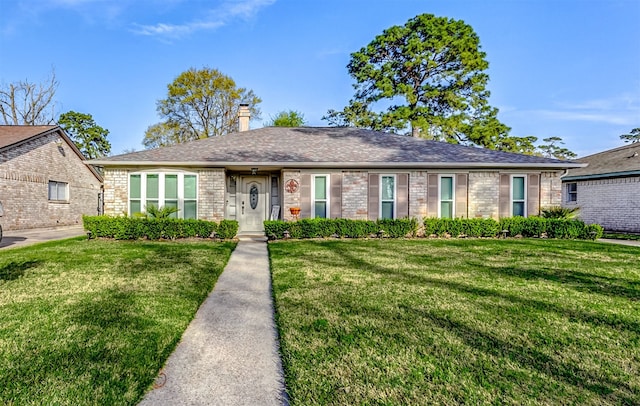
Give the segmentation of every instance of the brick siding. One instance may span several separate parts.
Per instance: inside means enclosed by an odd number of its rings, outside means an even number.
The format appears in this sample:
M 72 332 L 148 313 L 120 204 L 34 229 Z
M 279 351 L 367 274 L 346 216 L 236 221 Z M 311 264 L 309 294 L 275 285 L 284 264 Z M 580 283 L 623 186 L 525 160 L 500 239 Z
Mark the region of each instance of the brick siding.
M 582 181 L 577 181 L 577 202 L 567 202 L 566 190 L 564 191 L 563 206 L 568 207 L 580 207 L 579 217 L 588 224 L 600 224 L 607 230 L 640 233 L 640 176 L 630 177 Z
M 54 132 L 34 139 L 13 148 L 0 152 L 0 197 L 4 210 L 4 216 L 0 218 L 0 223 L 5 230 L 11 230 L 81 224 L 83 214 L 92 215 L 98 214 L 98 196 L 100 192 L 100 182 L 66 142 L 58 146 L 59 134 Z M 68 202 L 54 202 L 48 200 L 48 184 L 50 180 L 68 183 Z

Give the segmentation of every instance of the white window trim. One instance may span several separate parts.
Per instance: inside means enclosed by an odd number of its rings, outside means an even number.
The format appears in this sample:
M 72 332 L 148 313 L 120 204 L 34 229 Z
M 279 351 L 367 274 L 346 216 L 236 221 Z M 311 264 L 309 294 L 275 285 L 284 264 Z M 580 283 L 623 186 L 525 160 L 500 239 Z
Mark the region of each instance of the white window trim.
M 140 204 L 142 212 L 146 212 L 147 197 L 146 192 L 146 179 L 147 175 L 158 175 L 158 207 L 164 207 L 165 203 L 165 175 L 177 175 L 178 201 L 178 209 L 177 218 L 184 218 L 184 204 L 185 200 L 191 201 L 196 200 L 196 219 L 199 218 L 200 205 L 198 191 L 199 177 L 197 173 L 182 171 L 167 171 L 157 170 L 155 171 L 129 172 L 127 180 L 128 186 L 127 210 L 130 210 L 131 194 L 131 175 L 140 175 Z M 184 194 L 184 176 L 196 176 L 196 199 L 185 199 Z M 134 213 L 129 213 L 130 217 Z
M 378 213 L 379 213 L 378 217 L 382 220 L 383 187 L 383 177 L 392 177 L 393 179 L 394 190 L 393 191 L 393 219 L 397 218 L 397 174 L 380 174 L 379 179 L 379 202 Z
M 325 183 L 326 191 L 325 190 L 326 198 L 326 218 L 331 218 L 330 209 L 330 192 L 331 186 L 330 188 L 331 181 L 330 174 L 312 174 L 312 182 L 311 189 L 312 193 L 311 200 L 311 218 L 316 218 L 315 211 L 315 206 L 316 200 L 315 193 L 316 187 L 315 189 L 316 177 L 326 177 L 326 185 Z
M 521 200 L 514 200 L 513 192 L 514 190 L 513 186 L 513 182 L 514 178 L 520 177 L 524 179 L 523 187 L 524 189 L 524 213 L 523 217 L 528 217 L 527 209 L 528 203 L 528 176 L 524 174 L 512 174 L 510 178 L 510 209 L 511 217 L 514 217 L 513 210 L 513 203 L 523 201 Z
M 455 190 L 456 186 L 455 179 L 455 174 L 439 174 L 438 177 L 438 218 L 442 218 L 441 207 L 442 200 L 441 195 L 441 180 L 444 176 L 444 178 L 451 178 L 452 180 L 452 219 L 456 217 L 455 208 Z

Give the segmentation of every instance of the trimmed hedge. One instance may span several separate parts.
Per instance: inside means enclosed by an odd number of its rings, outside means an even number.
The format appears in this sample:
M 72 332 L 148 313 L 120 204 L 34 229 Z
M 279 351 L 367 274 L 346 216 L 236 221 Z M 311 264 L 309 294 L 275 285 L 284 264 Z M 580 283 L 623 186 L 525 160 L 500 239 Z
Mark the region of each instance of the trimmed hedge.
M 527 237 L 540 237 L 545 236 L 550 238 L 567 239 L 590 239 L 594 240 L 603 237 L 603 228 L 596 224 L 588 225 L 580 220 L 545 218 L 533 216 L 527 218 L 517 217 L 502 218 L 499 222 L 492 219 L 448 219 L 428 218 L 424 220 L 425 235 L 435 235 L 441 237 L 447 235 L 453 237 L 465 236 L 470 237 L 494 237 L 501 236 L 503 231 L 507 231 L 507 236 L 512 237 L 518 236 Z
M 301 239 L 306 238 L 326 238 L 330 237 L 349 238 L 363 238 L 373 236 L 378 236 L 379 231 L 383 231 L 382 236 L 393 238 L 399 238 L 409 236 L 415 236 L 418 225 L 416 219 L 387 219 L 375 221 L 364 220 L 336 219 L 330 219 L 316 218 L 314 219 L 303 219 L 292 222 L 287 222 L 279 220 L 264 222 L 265 234 L 270 238 L 280 239 L 284 238 L 284 232 L 288 231 L 291 238 Z
M 223 220 L 219 223 L 202 220 L 186 219 L 175 219 L 167 218 L 163 219 L 99 216 L 83 216 L 84 229 L 91 232 L 93 237 L 113 238 L 121 240 L 146 238 L 152 240 L 163 238 L 173 239 L 198 237 L 203 238 L 209 238 L 214 232 L 217 238 L 230 239 L 236 236 L 238 229 L 238 223 L 234 220 Z

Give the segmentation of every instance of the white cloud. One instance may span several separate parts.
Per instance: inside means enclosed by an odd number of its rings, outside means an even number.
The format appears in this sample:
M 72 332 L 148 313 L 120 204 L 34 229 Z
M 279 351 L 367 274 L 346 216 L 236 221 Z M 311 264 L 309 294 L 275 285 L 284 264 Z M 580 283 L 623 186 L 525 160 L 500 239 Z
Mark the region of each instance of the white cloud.
M 133 32 L 141 35 L 152 36 L 157 36 L 165 38 L 177 38 L 187 35 L 196 31 L 207 30 L 212 30 L 228 24 L 237 18 L 245 20 L 252 18 L 261 9 L 274 3 L 276 0 L 242 0 L 238 1 L 225 1 L 222 5 L 207 12 L 207 18 L 195 20 L 181 24 L 161 23 L 150 25 L 134 24 Z M 67 1 L 83 1 L 81 0 L 64 0 Z
M 625 94 L 619 96 L 603 99 L 599 99 L 572 101 L 564 101 L 553 103 L 555 108 L 518 111 L 516 114 L 520 116 L 531 116 L 543 119 L 550 120 L 572 122 L 585 122 L 632 126 L 640 124 L 640 96 Z

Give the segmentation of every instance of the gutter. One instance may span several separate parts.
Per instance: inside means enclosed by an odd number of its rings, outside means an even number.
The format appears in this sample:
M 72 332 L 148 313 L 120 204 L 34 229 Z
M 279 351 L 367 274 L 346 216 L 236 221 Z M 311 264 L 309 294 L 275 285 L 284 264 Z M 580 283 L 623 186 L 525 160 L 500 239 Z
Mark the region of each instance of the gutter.
M 632 171 L 614 172 L 599 174 L 583 175 L 579 175 L 563 177 L 561 181 L 567 181 L 590 180 L 611 178 L 625 177 L 640 176 L 640 170 L 636 170 Z
M 224 167 L 264 167 L 297 168 L 305 169 L 312 168 L 339 168 L 352 169 L 387 168 L 421 169 L 438 168 L 483 168 L 527 168 L 538 169 L 542 168 L 557 169 L 579 168 L 586 167 L 588 164 L 570 162 L 564 163 L 502 163 L 480 162 L 436 162 L 432 163 L 420 162 L 298 162 L 283 162 L 267 161 L 263 162 L 211 161 L 118 161 L 97 159 L 84 162 L 88 164 L 107 167 L 153 166 L 176 167 L 205 167 L 209 168 Z

